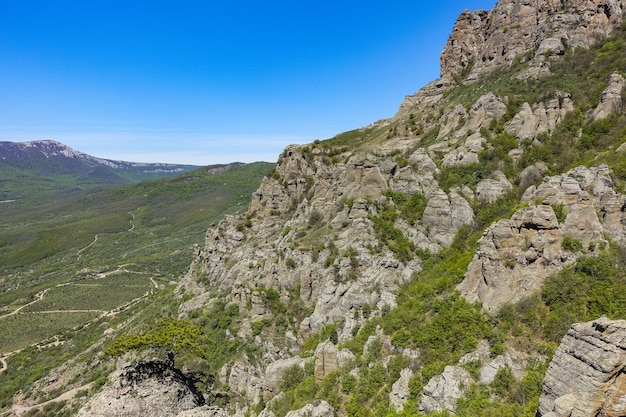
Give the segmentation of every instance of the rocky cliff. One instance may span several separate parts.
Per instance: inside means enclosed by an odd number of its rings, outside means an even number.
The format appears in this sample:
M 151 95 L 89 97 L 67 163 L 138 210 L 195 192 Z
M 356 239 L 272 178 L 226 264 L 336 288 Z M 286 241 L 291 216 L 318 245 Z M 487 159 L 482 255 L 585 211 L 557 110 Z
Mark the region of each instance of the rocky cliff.
M 626 245 L 626 201 L 623 170 L 623 79 L 615 65 L 596 77 L 595 99 L 566 88 L 573 84 L 539 84 L 573 49 L 590 47 L 601 37 L 620 32 L 623 4 L 619 1 L 541 1 L 501 0 L 492 11 L 463 12 L 441 56 L 441 77 L 405 99 L 394 117 L 326 140 L 286 147 L 274 171 L 264 179 L 246 212 L 230 216 L 208 230 L 204 244 L 195 247 L 192 267 L 176 289 L 181 301 L 180 316 L 194 319 L 217 305 L 236 305 L 241 319 L 225 333 L 228 341 L 255 348 L 240 351 L 220 367 L 216 383 L 237 398 L 226 408 L 231 415 L 358 415 L 376 397 L 388 410 L 429 413 L 467 407 L 466 394 L 526 385 L 549 355 L 550 342 L 540 339 L 549 305 L 512 326 L 490 331 L 489 326 L 500 321 L 499 308 L 527 300 L 540 291 L 546 278 L 581 259 L 603 256 L 610 245 Z M 453 337 L 434 341 L 410 328 L 397 329 L 397 322 L 412 322 L 409 306 L 428 309 L 421 318 L 433 333 L 467 312 L 466 321 L 456 325 Z M 555 412 L 564 397 L 577 395 L 558 385 L 551 367 L 540 411 Z M 567 336 L 552 363 L 567 368 L 565 350 L 577 351 L 577 336 Z M 611 390 L 618 385 L 594 385 L 593 397 L 607 391 L 614 411 L 622 406 Z M 420 282 L 422 272 L 434 271 L 445 262 L 455 263 L 430 282 Z M 591 354 L 588 362 L 594 369 L 603 368 L 605 357 Z M 462 308 L 438 322 L 448 301 Z M 518 401 L 503 392 L 484 401 Z M 600 319 L 590 332 L 613 327 Z M 427 343 L 453 353 L 438 356 Z M 179 415 L 203 415 L 206 406 Z M 498 69 L 502 77 L 482 83 Z M 479 329 L 476 335 L 463 335 L 465 328 Z M 469 342 L 462 349 L 454 346 L 466 337 Z
M 499 1 L 491 11 L 463 12 L 459 17 L 441 56 L 441 76 L 461 74 L 468 80 L 477 80 L 481 74 L 512 65 L 516 60 L 530 59 L 531 63 L 529 73 L 542 73 L 542 67 L 549 66 L 551 57 L 579 47 L 589 47 L 598 36 L 607 36 L 622 24 L 625 2 L 616 0 L 574 1 L 543 0 L 539 1 L 519 0 Z

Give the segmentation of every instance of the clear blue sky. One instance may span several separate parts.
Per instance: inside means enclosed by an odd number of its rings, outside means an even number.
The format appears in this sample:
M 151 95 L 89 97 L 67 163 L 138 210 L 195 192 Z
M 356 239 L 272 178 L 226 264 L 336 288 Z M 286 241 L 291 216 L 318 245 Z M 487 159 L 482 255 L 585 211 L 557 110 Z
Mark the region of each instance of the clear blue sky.
M 19 141 L 54 139 L 94 156 L 138 162 L 170 162 L 203 165 L 230 162 L 274 161 L 288 143 L 307 143 L 393 116 L 403 98 L 439 76 L 439 55 L 461 11 L 493 8 L 496 0 L 409 1 L 297 0 L 255 1 L 62 1 L 2 1 L 0 12 L 0 140 Z

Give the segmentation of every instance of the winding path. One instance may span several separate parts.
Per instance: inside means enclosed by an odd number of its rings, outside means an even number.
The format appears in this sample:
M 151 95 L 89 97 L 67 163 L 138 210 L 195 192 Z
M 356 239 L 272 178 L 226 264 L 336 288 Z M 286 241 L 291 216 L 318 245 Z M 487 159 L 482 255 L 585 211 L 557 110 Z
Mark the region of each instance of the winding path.
M 81 258 L 82 252 L 88 249 L 96 243 L 98 239 L 98 235 L 97 233 L 94 237 L 94 240 L 86 246 L 79 250 L 78 249 L 77 255 L 79 260 Z
M 81 257 L 83 252 L 88 249 L 92 246 L 97 243 L 98 238 L 98 234 L 96 234 L 93 241 L 86 246 L 78 250 L 77 255 L 79 260 Z M 134 222 L 135 217 L 134 213 L 130 212 L 127 213 L 131 216 L 130 222 L 129 220 L 130 226 L 130 227 L 127 231 L 127 232 L 131 232 L 135 229 L 135 225 Z
M 128 232 L 133 231 L 135 227 L 134 221 L 135 217 L 134 213 L 130 212 L 127 212 L 130 214 L 131 218 L 130 222 L 131 226 L 128 230 Z
M 151 286 L 145 294 L 130 301 L 110 311 L 98 310 L 52 310 L 40 311 L 36 313 L 67 313 L 90 312 L 96 312 L 101 313 L 96 319 L 92 320 L 94 322 L 103 317 L 109 317 L 114 316 L 126 310 L 152 293 L 158 286 L 157 282 L 150 275 Z M 41 403 L 32 405 L 24 405 L 18 402 L 12 406 L 10 413 L 19 416 L 31 410 L 42 407 L 53 402 L 67 401 L 73 399 L 78 392 L 82 390 L 87 390 L 91 388 L 92 382 L 88 384 L 69 390 L 61 394 L 57 397 Z M 0 374 L 8 369 L 8 364 L 6 359 L 15 354 L 20 352 L 21 350 L 11 352 L 0 355 Z M 0 318 L 16 314 L 25 307 L 41 301 L 48 290 L 55 287 L 51 287 L 37 294 L 37 299 Z M 115 272 L 121 271 L 125 265 L 121 265 L 115 270 L 102 275 L 107 276 Z M 42 342 L 38 342 L 30 346 L 41 346 Z M 68 285 L 68 283 L 57 285 L 58 286 Z M 57 340 L 57 343 L 64 343 Z M 87 325 L 92 324 L 89 321 Z
M 26 304 L 21 306 L 15 310 L 9 313 L 2 315 L 0 315 L 0 319 L 14 315 L 18 314 L 21 310 L 42 300 L 44 296 L 50 289 L 55 288 L 59 286 L 68 285 L 66 284 L 60 284 L 54 287 L 51 287 L 39 292 L 36 295 L 36 299 Z

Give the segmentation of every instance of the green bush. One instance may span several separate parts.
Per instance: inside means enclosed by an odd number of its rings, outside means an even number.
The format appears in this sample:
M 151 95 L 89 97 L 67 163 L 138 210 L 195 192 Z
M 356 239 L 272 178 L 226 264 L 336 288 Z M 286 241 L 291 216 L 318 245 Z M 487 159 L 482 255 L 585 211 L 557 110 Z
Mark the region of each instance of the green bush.
M 579 252 L 583 250 L 583 246 L 582 242 L 578 239 L 570 236 L 564 236 L 562 243 L 562 248 L 568 251 L 573 252 Z
M 318 344 L 330 339 L 335 341 L 337 337 L 337 330 L 338 326 L 334 323 L 324 325 L 319 331 L 314 333 L 307 339 L 305 341 L 302 346 L 301 351 L 304 354 L 312 355 L 315 350 Z
M 405 263 L 413 259 L 416 248 L 413 242 L 407 238 L 401 230 L 395 226 L 395 222 L 398 217 L 396 207 L 384 206 L 378 215 L 369 215 L 369 219 L 373 222 L 373 226 L 376 234 L 380 242 L 387 246 L 394 254 L 399 261 Z
M 280 383 L 280 390 L 285 391 L 296 388 L 305 378 L 306 376 L 304 368 L 298 365 L 293 365 L 285 370 L 282 376 Z
M 192 323 L 188 320 L 181 320 L 168 318 L 163 319 L 156 323 L 154 330 L 140 335 L 134 334 L 122 334 L 112 345 L 105 349 L 105 354 L 113 356 L 119 356 L 131 350 L 144 350 L 148 348 L 161 348 L 178 353 L 185 351 L 189 351 L 193 354 L 201 357 L 204 355 L 203 350 L 200 344 L 203 338 L 202 329 Z
M 614 245 L 598 256 L 579 258 L 574 266 L 566 268 L 557 274 L 548 278 L 543 287 L 541 297 L 550 310 L 547 322 L 544 326 L 545 337 L 550 341 L 559 342 L 572 323 L 591 320 L 603 315 L 616 319 L 626 318 L 626 273 L 624 269 L 626 265 L 624 257 Z
M 314 210 L 310 215 L 308 221 L 308 227 L 311 228 L 315 227 L 317 225 L 322 221 L 324 217 L 322 213 L 316 210 Z
M 567 216 L 567 211 L 562 203 L 558 202 L 560 203 L 552 203 L 551 206 L 559 223 L 563 222 Z

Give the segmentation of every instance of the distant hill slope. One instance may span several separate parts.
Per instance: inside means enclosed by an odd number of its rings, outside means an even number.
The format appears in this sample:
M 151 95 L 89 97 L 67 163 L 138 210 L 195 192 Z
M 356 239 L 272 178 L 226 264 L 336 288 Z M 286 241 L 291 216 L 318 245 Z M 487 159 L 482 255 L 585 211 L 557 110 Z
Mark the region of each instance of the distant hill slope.
M 206 229 L 226 215 L 244 210 L 265 174 L 276 166 L 265 161 L 245 164 L 237 163 L 211 168 L 202 168 L 172 177 L 132 184 L 67 193 L 60 198 L 46 198 L 35 204 L 4 203 L 0 205 L 2 212 L 0 220 L 0 326 L 3 330 L 0 340 L 0 355 L 40 341 L 88 320 L 78 312 L 81 308 L 110 310 L 144 294 L 157 280 L 160 285 L 176 280 L 187 271 L 193 246 L 204 242 Z M 35 306 L 17 314 L 21 306 L 42 296 L 48 290 L 55 294 L 53 298 L 46 298 L 48 304 Z M 47 315 L 44 322 L 36 312 L 47 310 L 71 310 L 75 313 Z M 5 380 L 0 385 L 0 410 L 10 389 Z M 70 300 L 73 293 L 81 301 L 77 304 Z M 12 379 L 10 372 L 2 373 L 2 378 Z M 110 275 L 112 280 L 99 280 Z M 104 288 L 101 283 L 111 282 Z
M 194 237 L 184 247 L 201 241 L 207 226 L 227 214 L 239 211 L 245 208 L 262 177 L 276 165 L 264 162 L 247 164 L 238 163 L 202 168 L 167 178 L 99 189 L 83 190 L 65 193 L 61 198 L 53 197 L 42 199 L 36 204 L 23 204 L 7 201 L 2 205 L 3 215 L 0 225 L 0 277 L 11 268 L 28 266 L 33 267 L 35 263 L 52 255 L 64 256 L 68 250 L 72 253 L 89 244 L 96 234 L 124 233 L 133 229 L 134 245 L 140 244 L 142 240 L 137 237 L 143 229 L 149 230 L 147 239 L 152 246 L 156 245 L 155 239 L 179 234 Z
M 99 158 L 78 151 L 56 141 L 47 140 L 45 141 L 19 142 L 0 142 L 0 200 L 21 199 L 80 189 L 102 186 L 127 184 L 147 180 L 152 180 L 183 173 L 198 168 L 198 166 L 160 163 L 144 163 L 117 161 Z

